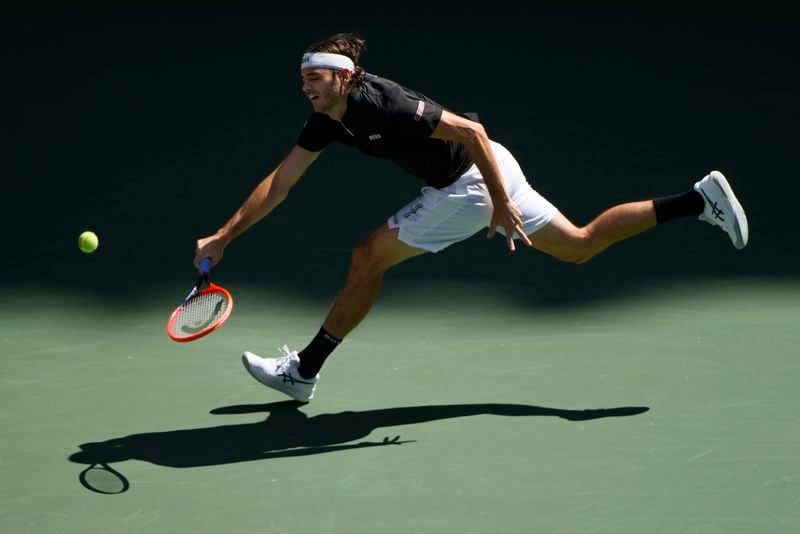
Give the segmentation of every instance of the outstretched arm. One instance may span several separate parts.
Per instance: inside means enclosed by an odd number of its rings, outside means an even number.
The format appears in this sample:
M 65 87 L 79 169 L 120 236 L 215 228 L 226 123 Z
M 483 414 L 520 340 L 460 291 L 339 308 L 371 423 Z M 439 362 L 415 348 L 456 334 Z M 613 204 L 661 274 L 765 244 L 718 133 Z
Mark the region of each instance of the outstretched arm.
M 493 205 L 493 213 L 487 238 L 493 237 L 498 226 L 505 229 L 509 249 L 515 251 L 513 237 L 515 233 L 526 245 L 531 246 L 531 242 L 524 232 L 520 211 L 507 194 L 499 168 L 492 152 L 488 136 L 481 124 L 459 116 L 444 110 L 442 116 L 431 137 L 446 140 L 453 140 L 461 143 L 480 171 L 491 197 Z
M 196 249 L 195 265 L 199 265 L 200 261 L 207 257 L 212 258 L 212 265 L 218 263 L 222 257 L 226 246 L 235 238 L 264 217 L 286 198 L 290 189 L 300 178 L 317 157 L 320 152 L 310 152 L 296 145 L 278 166 L 264 178 L 234 215 L 214 235 L 198 239 Z

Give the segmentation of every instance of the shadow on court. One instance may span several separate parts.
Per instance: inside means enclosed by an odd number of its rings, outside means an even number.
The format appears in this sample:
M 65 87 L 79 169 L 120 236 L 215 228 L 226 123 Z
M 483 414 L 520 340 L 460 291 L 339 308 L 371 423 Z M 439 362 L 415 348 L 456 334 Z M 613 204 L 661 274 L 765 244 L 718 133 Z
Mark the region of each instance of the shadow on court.
M 103 465 L 135 459 L 159 465 L 180 468 L 206 466 L 275 458 L 302 456 L 361 448 L 409 443 L 414 440 L 401 441 L 399 436 L 378 441 L 351 442 L 365 437 L 377 429 L 474 415 L 525 416 L 550 416 L 572 421 L 584 421 L 603 418 L 633 416 L 649 411 L 649 407 L 624 407 L 603 409 L 569 410 L 514 404 L 474 404 L 404 407 L 356 412 L 352 411 L 309 417 L 298 409 L 304 405 L 293 400 L 266 404 L 223 407 L 212 410 L 213 414 L 245 414 L 265 412 L 269 414 L 266 421 L 244 424 L 137 434 L 100 442 L 82 444 L 79 451 L 68 457 L 71 462 L 90 465 Z

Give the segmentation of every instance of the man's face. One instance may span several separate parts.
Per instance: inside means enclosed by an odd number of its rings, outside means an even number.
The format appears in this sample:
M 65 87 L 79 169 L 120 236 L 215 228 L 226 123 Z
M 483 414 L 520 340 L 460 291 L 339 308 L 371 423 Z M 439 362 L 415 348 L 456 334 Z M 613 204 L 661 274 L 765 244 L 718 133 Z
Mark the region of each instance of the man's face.
M 303 94 L 308 98 L 316 112 L 325 113 L 331 110 L 346 94 L 344 90 L 342 80 L 333 70 L 325 68 L 309 68 L 301 70 L 302 88 Z

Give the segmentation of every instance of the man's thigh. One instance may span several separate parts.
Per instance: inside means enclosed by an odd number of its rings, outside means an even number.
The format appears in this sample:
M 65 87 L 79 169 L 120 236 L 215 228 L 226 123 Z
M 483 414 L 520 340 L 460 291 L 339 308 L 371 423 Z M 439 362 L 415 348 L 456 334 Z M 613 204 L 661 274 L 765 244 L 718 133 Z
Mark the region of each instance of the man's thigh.
M 388 224 L 384 223 L 377 229 L 360 245 L 359 249 L 365 254 L 369 256 L 370 260 L 386 268 L 393 266 L 411 258 L 425 253 L 426 251 L 422 249 L 410 246 L 402 241 L 398 238 L 399 228 L 389 228 Z

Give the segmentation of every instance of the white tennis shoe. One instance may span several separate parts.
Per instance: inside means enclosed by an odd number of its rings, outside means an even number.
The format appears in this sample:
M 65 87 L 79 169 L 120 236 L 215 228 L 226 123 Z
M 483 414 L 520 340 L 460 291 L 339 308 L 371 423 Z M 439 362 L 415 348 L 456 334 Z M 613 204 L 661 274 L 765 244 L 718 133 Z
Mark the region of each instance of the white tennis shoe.
M 311 379 L 302 378 L 298 370 L 300 362 L 297 351 L 291 351 L 285 344 L 280 350 L 282 356 L 277 358 L 262 358 L 246 350 L 242 356 L 242 362 L 249 373 L 259 382 L 264 385 L 286 394 L 300 402 L 309 402 L 313 396 L 316 385 L 319 379 L 319 374 Z
M 695 184 L 693 188 L 703 196 L 705 204 L 704 210 L 699 219 L 721 228 L 726 232 L 737 249 L 742 249 L 747 245 L 749 237 L 748 221 L 743 208 L 737 199 L 724 175 L 718 171 L 711 171 L 711 173 Z

